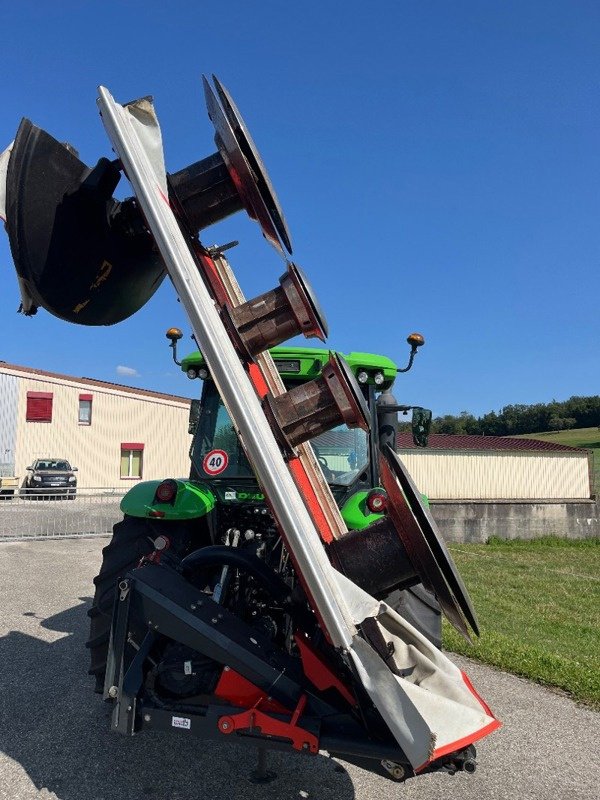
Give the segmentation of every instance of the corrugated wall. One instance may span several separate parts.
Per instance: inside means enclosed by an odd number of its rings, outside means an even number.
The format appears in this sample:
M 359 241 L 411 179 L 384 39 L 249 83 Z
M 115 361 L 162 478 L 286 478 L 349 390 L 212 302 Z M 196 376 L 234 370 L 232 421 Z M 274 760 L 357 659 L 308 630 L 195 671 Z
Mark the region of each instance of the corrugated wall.
M 586 499 L 590 497 L 589 469 L 587 453 L 485 452 L 406 450 L 398 453 L 420 491 L 433 499 Z
M 18 397 L 16 401 L 16 474 L 22 479 L 26 473 L 25 469 L 36 457 L 49 456 L 68 459 L 73 466 L 78 467 L 78 487 L 115 487 L 128 488 L 137 481 L 120 479 L 120 445 L 124 442 L 144 443 L 143 479 L 187 476 L 189 472 L 189 449 L 191 438 L 187 431 L 189 404 L 181 400 L 170 400 L 139 394 L 119 393 L 118 389 L 111 389 L 63 381 L 44 376 L 36 377 L 23 374 L 18 379 Z M 51 423 L 26 421 L 26 399 L 28 391 L 53 392 L 53 414 Z M 79 394 L 92 394 L 92 425 L 81 425 L 78 421 Z
M 6 465 L 6 471 L 10 472 L 10 465 L 15 461 L 15 447 L 17 420 L 18 379 L 14 376 L 0 372 L 0 465 Z

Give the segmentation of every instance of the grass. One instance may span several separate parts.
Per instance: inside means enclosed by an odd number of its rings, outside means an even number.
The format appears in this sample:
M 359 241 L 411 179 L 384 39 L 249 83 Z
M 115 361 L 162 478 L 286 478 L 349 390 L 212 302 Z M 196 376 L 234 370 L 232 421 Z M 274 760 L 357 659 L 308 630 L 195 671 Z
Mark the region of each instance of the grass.
M 600 429 L 597 427 L 591 427 L 563 431 L 529 434 L 522 434 L 517 438 L 537 439 L 577 447 L 591 449 L 593 453 L 594 486 L 596 497 L 600 496 Z
M 481 629 L 481 638 L 471 647 L 447 624 L 444 628 L 444 647 L 542 684 L 561 688 L 576 700 L 600 710 L 600 539 L 572 540 L 546 538 L 527 542 L 518 540 L 494 540 L 482 545 L 450 544 L 452 555 L 468 589 L 477 612 Z

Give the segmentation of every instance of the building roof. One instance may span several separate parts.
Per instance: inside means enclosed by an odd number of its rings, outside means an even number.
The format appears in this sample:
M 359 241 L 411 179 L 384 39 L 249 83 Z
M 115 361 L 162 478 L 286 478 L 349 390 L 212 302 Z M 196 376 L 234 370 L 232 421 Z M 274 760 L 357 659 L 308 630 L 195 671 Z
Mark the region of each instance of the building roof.
M 574 452 L 582 449 L 553 442 L 526 438 L 473 435 L 457 435 L 433 433 L 429 435 L 428 450 L 462 450 L 485 451 L 544 451 L 548 452 L 565 451 Z M 410 432 L 399 432 L 397 439 L 397 446 L 398 450 L 415 449 L 420 449 L 415 446 Z
M 72 376 L 56 373 L 34 368 L 13 364 L 0 360 L 0 369 L 4 368 L 42 378 L 46 378 L 73 383 L 79 386 L 88 386 L 92 387 L 110 389 L 128 394 L 140 395 L 160 399 L 185 402 L 190 404 L 190 398 L 181 396 L 162 393 L 146 389 L 137 388 L 111 382 L 101 381 L 93 378 Z

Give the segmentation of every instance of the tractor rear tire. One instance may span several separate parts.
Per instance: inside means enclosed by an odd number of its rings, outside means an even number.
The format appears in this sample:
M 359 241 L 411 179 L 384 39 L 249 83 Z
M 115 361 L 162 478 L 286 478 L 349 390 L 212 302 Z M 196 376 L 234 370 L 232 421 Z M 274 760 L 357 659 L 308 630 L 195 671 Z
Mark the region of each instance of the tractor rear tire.
M 156 534 L 147 520 L 128 516 L 113 527 L 113 536 L 109 544 L 102 549 L 103 559 L 99 574 L 94 578 L 95 592 L 92 607 L 87 611 L 90 618 L 90 633 L 86 646 L 90 651 L 90 663 L 89 674 L 94 675 L 96 679 L 95 691 L 102 694 L 105 674 L 115 592 L 117 580 L 130 570 L 136 567 L 141 558 L 154 550 L 153 542 Z
M 116 585 L 119 579 L 132 569 L 136 568 L 142 558 L 154 551 L 154 540 L 162 533 L 170 539 L 169 554 L 180 558 L 188 553 L 191 541 L 201 539 L 198 520 L 165 522 L 126 516 L 113 527 L 113 536 L 109 544 L 102 549 L 103 559 L 99 574 L 94 578 L 95 592 L 93 603 L 87 613 L 90 618 L 90 633 L 86 646 L 90 651 L 90 667 L 88 673 L 95 676 L 96 682 L 95 691 L 102 694 L 104 683 Z

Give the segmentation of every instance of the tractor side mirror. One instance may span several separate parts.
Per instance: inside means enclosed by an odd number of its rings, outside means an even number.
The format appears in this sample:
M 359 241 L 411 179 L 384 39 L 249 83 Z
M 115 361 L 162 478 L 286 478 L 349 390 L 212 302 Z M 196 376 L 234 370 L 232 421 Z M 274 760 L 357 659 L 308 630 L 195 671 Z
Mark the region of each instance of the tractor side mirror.
M 388 389 L 380 395 L 377 401 L 377 408 L 380 450 L 384 450 L 386 444 L 395 449 L 396 445 L 397 423 L 397 412 L 405 414 L 412 410 L 412 421 L 411 425 L 413 440 L 417 447 L 427 447 L 432 420 L 432 411 L 421 407 L 405 405 L 398 405 L 393 395 Z
M 426 447 L 428 443 L 428 439 L 432 421 L 432 411 L 421 407 L 414 407 L 412 415 L 412 433 L 414 444 L 418 447 Z

